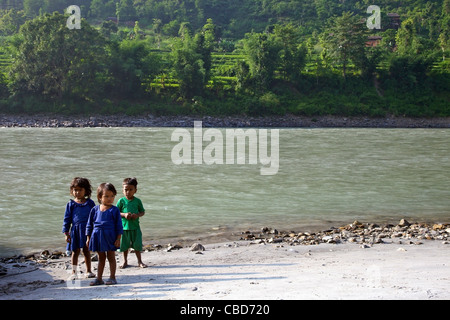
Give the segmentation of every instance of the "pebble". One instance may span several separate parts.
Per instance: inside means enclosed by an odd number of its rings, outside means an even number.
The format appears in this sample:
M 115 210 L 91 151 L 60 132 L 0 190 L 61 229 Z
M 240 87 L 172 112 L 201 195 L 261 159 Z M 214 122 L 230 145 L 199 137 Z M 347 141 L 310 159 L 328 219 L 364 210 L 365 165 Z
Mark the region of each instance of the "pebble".
M 182 249 L 183 247 L 182 245 L 177 243 L 178 244 L 173 245 L 169 243 L 167 246 L 167 250 L 165 251 L 169 252 L 175 249 L 178 250 L 178 249 Z
M 444 244 L 450 243 L 450 224 L 441 224 L 411 223 L 405 219 L 401 219 L 397 225 L 387 224 L 383 225 L 379 225 L 371 223 L 364 223 L 356 220 L 352 223 L 340 227 L 327 229 L 316 233 L 288 231 L 279 231 L 273 232 L 274 228 L 264 227 L 260 229 L 261 232 L 255 234 L 248 230 L 242 232 L 241 240 L 250 240 L 255 243 L 287 243 L 290 245 L 314 245 L 322 243 L 331 243 L 335 244 L 346 243 L 357 243 L 363 248 L 370 247 L 375 244 L 381 244 L 396 241 L 399 243 L 405 243 L 413 245 L 419 245 L 423 244 L 423 240 L 439 240 Z M 384 242 L 383 239 L 391 239 Z
M 205 251 L 205 247 L 201 244 L 199 243 L 195 243 L 190 247 L 190 251 L 197 251 L 195 252 Z

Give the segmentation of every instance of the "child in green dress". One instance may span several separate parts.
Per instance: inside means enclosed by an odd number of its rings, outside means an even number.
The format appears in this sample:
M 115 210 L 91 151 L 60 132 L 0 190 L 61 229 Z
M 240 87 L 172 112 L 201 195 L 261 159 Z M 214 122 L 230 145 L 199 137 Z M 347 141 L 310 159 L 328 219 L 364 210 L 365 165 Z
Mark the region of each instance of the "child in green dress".
M 139 218 L 146 214 L 141 200 L 133 195 L 137 192 L 137 182 L 136 178 L 126 178 L 123 182 L 123 191 L 124 197 L 119 199 L 116 206 L 118 207 L 121 213 L 123 228 L 123 234 L 121 240 L 120 252 L 123 252 L 124 261 L 120 268 L 126 268 L 128 265 L 127 259 L 128 255 L 128 248 L 134 248 L 139 267 L 144 268 L 148 267 L 142 262 L 141 256 L 142 246 L 142 234 L 139 223 Z

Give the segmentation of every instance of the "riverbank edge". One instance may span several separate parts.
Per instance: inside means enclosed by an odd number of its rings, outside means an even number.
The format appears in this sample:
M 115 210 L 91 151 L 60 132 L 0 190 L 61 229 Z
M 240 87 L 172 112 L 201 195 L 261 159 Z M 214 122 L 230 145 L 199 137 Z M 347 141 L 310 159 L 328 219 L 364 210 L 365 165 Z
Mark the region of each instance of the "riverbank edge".
M 178 248 L 174 246 L 156 250 L 144 250 L 142 258 L 149 268 L 139 268 L 132 254 L 129 268 L 117 269 L 118 285 L 93 287 L 88 285 L 92 279 L 85 279 L 83 259 L 79 259 L 79 279 L 65 281 L 71 272 L 70 257 L 64 256 L 44 259 L 45 252 L 41 253 L 41 261 L 14 261 L 1 263 L 10 273 L 0 277 L 0 300 L 43 300 L 52 299 L 65 300 L 130 299 L 183 300 L 240 299 L 289 300 L 310 299 L 449 299 L 449 287 L 445 279 L 448 272 L 447 262 L 444 257 L 450 248 L 450 224 L 436 223 L 432 224 L 411 223 L 403 219 L 394 225 L 355 222 L 336 228 L 332 228 L 316 233 L 302 232 L 291 234 L 264 227 L 256 231 L 243 231 L 240 239 L 204 245 L 198 243 Z M 344 235 L 360 237 L 358 241 L 341 241 Z M 116 252 L 116 262 L 122 261 L 120 254 Z M 314 243 L 307 242 L 309 236 L 314 237 Z M 376 235 L 382 242 L 375 241 L 371 235 Z M 98 262 L 94 262 L 92 271 L 96 270 Z M 307 243 L 299 242 L 302 236 Z M 97 261 L 94 253 L 91 261 Z
M 258 229 L 247 229 L 213 240 L 206 238 L 179 239 L 175 238 L 171 242 L 161 241 L 157 244 L 144 241 L 143 252 L 163 250 L 169 251 L 190 247 L 200 242 L 207 244 L 220 243 L 226 241 L 249 241 L 256 244 L 282 244 L 290 246 L 304 245 L 335 244 L 355 243 L 363 247 L 370 247 L 374 245 L 386 243 L 393 240 L 410 244 L 419 245 L 425 240 L 440 241 L 444 244 L 450 244 L 450 222 L 409 222 L 405 219 L 401 219 L 398 223 L 371 223 L 358 221 L 337 227 L 324 228 L 317 231 L 288 231 L 266 226 Z M 8 257 L 0 257 L 0 269 L 2 264 L 31 262 L 41 264 L 45 264 L 51 260 L 66 257 L 68 253 L 58 250 L 42 249 L 44 250 L 18 254 Z
M 325 115 L 321 116 L 299 116 L 293 115 L 262 117 L 238 116 L 196 116 L 192 115 L 186 116 L 157 116 L 149 114 L 133 116 L 127 115 L 71 115 L 49 114 L 0 114 L 0 127 L 22 127 L 55 128 L 63 127 L 70 128 L 97 127 L 193 127 L 193 121 L 202 121 L 202 127 L 265 127 L 288 128 L 450 128 L 450 117 L 418 118 L 389 116 L 382 118 L 373 118 L 362 116 L 353 117 Z

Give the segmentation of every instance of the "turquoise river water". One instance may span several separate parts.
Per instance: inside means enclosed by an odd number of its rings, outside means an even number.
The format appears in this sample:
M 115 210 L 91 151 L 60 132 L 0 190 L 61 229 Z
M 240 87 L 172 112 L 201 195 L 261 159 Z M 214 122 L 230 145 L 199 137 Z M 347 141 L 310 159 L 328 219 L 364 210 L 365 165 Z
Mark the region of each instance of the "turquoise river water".
M 116 202 L 121 195 L 121 182 L 126 177 L 136 176 L 139 182 L 137 195 L 143 202 L 147 213 L 140 221 L 145 243 L 157 243 L 191 239 L 222 240 L 247 229 L 257 230 L 265 226 L 298 231 L 307 229 L 343 225 L 357 220 L 381 223 L 396 222 L 402 218 L 415 221 L 450 222 L 450 129 L 440 129 L 269 129 L 267 156 L 272 151 L 272 164 L 275 164 L 275 142 L 279 148 L 277 170 L 270 175 L 261 175 L 261 168 L 265 166 L 261 153 L 256 153 L 256 163 L 226 164 L 226 129 L 215 129 L 214 146 L 223 146 L 223 163 L 207 164 L 203 152 L 204 161 L 194 164 L 195 155 L 191 156 L 192 164 L 176 164 L 173 155 L 181 140 L 171 138 L 176 128 L 0 128 L 0 257 L 19 252 L 64 248 L 64 238 L 61 232 L 65 204 L 70 199 L 69 184 L 73 177 L 82 176 L 91 179 L 94 191 L 101 182 L 112 182 L 119 191 Z M 207 129 L 203 128 L 199 135 L 202 140 L 200 153 L 211 143 L 205 137 Z M 192 134 L 192 152 L 198 151 L 198 145 L 194 147 L 194 127 L 182 131 Z M 263 150 L 261 140 L 250 141 L 246 144 L 258 144 L 256 151 Z M 256 129 L 252 132 L 261 137 L 263 129 Z M 279 141 L 270 141 L 278 130 Z M 221 156 L 217 147 L 213 156 Z

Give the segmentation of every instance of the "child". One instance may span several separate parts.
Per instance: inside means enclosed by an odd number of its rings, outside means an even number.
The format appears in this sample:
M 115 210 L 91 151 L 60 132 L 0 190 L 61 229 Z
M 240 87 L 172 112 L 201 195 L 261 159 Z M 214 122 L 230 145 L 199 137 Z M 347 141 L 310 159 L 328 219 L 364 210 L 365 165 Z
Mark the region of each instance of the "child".
M 134 249 L 138 262 L 139 267 L 144 268 L 148 267 L 142 261 L 141 257 L 142 245 L 142 234 L 139 223 L 139 218 L 145 214 L 145 210 L 140 199 L 134 196 L 137 191 L 137 182 L 136 178 L 126 178 L 123 182 L 123 193 L 125 197 L 120 198 L 117 203 L 117 206 L 121 212 L 123 228 L 124 232 L 121 241 L 120 251 L 123 252 L 124 262 L 120 268 L 126 268 L 128 265 L 127 260 L 128 250 L 130 247 Z
M 77 277 L 77 273 L 78 257 L 80 253 L 80 249 L 82 248 L 87 271 L 86 275 L 88 278 L 92 278 L 96 276 L 91 272 L 91 259 L 89 250 L 86 244 L 86 226 L 89 216 L 90 211 L 95 205 L 94 201 L 90 198 L 92 192 L 90 182 L 88 179 L 80 177 L 75 177 L 70 184 L 70 194 L 75 198 L 67 203 L 64 216 L 62 232 L 65 234 L 67 245 L 67 250 L 72 251 L 71 257 L 72 269 L 72 273 L 68 280 L 75 280 Z
M 96 280 L 90 283 L 91 286 L 103 284 L 109 285 L 117 283 L 115 276 L 116 268 L 115 252 L 120 245 L 120 240 L 123 230 L 119 209 L 113 205 L 114 199 L 117 193 L 115 187 L 109 183 L 101 183 L 97 190 L 97 198 L 100 204 L 96 206 L 91 210 L 86 228 L 87 244 L 90 251 L 97 251 L 99 260 L 98 265 L 98 272 Z M 102 279 L 106 258 L 108 259 L 110 268 L 110 277 L 105 283 Z

